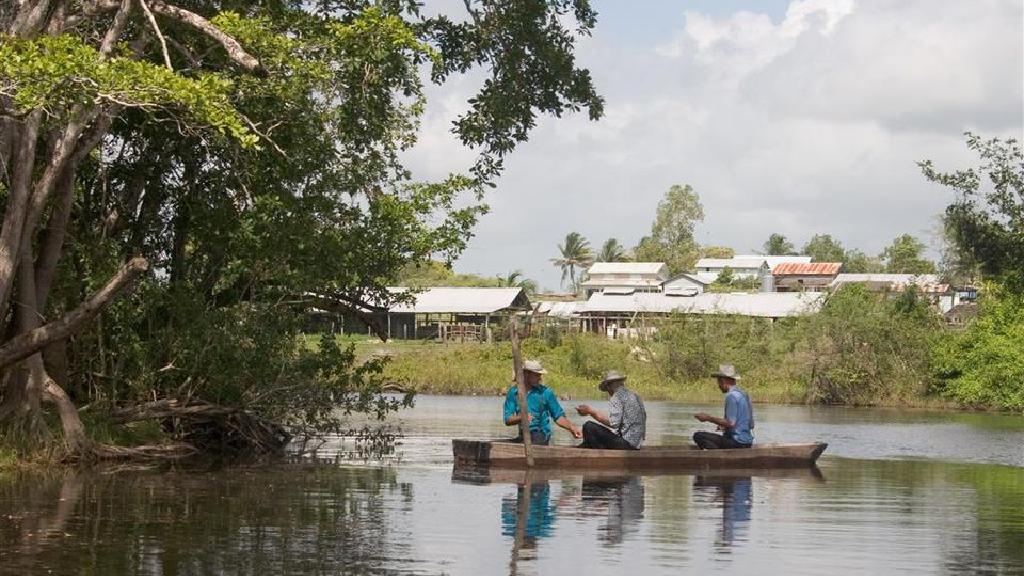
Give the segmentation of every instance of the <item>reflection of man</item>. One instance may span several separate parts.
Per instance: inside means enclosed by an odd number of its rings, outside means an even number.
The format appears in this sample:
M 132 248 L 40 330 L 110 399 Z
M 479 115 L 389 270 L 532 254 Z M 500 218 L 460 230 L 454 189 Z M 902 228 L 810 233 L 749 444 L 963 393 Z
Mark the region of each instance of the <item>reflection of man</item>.
M 583 442 L 579 447 L 586 448 L 624 450 L 639 449 L 645 437 L 646 419 L 646 412 L 642 401 L 636 393 L 625 387 L 625 376 L 616 371 L 608 371 L 598 387 L 610 396 L 608 415 L 587 405 L 576 406 L 579 415 L 592 417 L 596 422 L 586 422 L 583 427 Z
M 717 425 L 722 434 L 700 431 L 696 432 L 693 437 L 694 442 L 702 449 L 749 448 L 753 442 L 752 430 L 754 426 L 752 406 L 748 394 L 738 386 L 737 382 L 740 378 L 732 364 L 724 364 L 711 376 L 716 377 L 719 389 L 725 396 L 725 418 L 720 418 L 704 413 L 695 414 L 695 418 L 702 422 L 711 422 Z
M 501 506 L 502 530 L 503 536 L 523 537 L 525 546 L 530 547 L 535 544 L 537 539 L 551 535 L 556 517 L 556 507 L 550 503 L 550 495 L 551 489 L 548 482 L 537 482 L 517 485 L 517 496 L 503 497 Z
M 752 497 L 752 481 L 750 477 L 696 477 L 694 483 L 695 490 L 706 488 L 717 489 L 714 499 L 721 501 L 722 511 L 721 544 L 725 546 L 731 546 L 738 535 L 743 540 L 746 527 L 751 519 Z
M 523 363 L 523 374 L 526 391 L 529 427 L 532 444 L 548 445 L 551 437 L 550 420 L 554 420 L 557 425 L 571 432 L 575 438 L 582 438 L 582 431 L 567 418 L 553 391 L 541 382 L 542 376 L 546 372 L 539 361 L 529 360 Z M 519 425 L 521 418 L 518 401 L 518 388 L 514 385 L 508 391 L 503 409 L 504 423 L 508 426 Z M 522 441 L 521 435 L 516 441 Z
M 636 530 L 645 510 L 645 497 L 644 488 L 640 475 L 627 478 L 604 478 L 592 479 L 584 478 L 581 495 L 585 510 L 592 510 L 607 505 L 607 522 L 598 535 L 599 540 L 608 544 L 617 544 L 623 541 L 624 536 Z

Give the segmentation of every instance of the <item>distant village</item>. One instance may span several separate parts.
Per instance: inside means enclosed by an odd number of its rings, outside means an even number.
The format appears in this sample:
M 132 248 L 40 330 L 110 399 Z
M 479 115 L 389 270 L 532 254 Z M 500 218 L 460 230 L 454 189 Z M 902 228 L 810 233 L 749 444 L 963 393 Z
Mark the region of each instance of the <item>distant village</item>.
M 576 293 L 532 294 L 523 286 L 487 287 L 472 286 L 392 287 L 394 293 L 414 292 L 414 296 L 385 310 L 371 311 L 370 318 L 346 319 L 347 331 L 375 332 L 390 339 L 433 339 L 443 341 L 490 341 L 504 318 L 512 314 L 529 316 L 533 323 L 553 324 L 568 330 L 605 334 L 610 338 L 630 338 L 654 330 L 653 321 L 675 314 L 756 317 L 770 321 L 818 312 L 830 294 L 848 284 L 859 284 L 883 297 L 912 289 L 928 300 L 938 315 L 942 314 L 950 325 L 961 325 L 975 314 L 976 289 L 969 286 L 956 287 L 942 282 L 937 274 L 843 273 L 841 262 L 813 262 L 810 256 L 744 254 L 726 258 L 700 258 L 689 272 L 671 275 L 665 262 L 593 262 L 580 277 Z M 346 326 L 333 325 L 335 331 L 346 331 Z

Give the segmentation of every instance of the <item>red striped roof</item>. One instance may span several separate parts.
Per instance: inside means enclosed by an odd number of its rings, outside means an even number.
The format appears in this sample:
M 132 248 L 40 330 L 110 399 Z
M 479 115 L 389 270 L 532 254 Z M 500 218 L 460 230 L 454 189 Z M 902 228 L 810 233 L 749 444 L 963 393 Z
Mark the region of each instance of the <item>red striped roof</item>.
M 772 271 L 773 276 L 789 275 L 810 276 L 834 276 L 838 274 L 842 265 L 841 263 L 820 262 L 816 263 L 797 263 L 790 262 L 778 264 Z

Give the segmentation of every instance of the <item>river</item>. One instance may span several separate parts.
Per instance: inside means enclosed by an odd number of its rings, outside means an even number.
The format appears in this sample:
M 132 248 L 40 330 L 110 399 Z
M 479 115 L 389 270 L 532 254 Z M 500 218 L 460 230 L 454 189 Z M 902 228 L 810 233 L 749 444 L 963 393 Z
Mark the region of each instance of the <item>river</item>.
M 0 475 L 0 574 L 595 574 L 624 575 L 696 573 L 709 574 L 1024 574 L 1024 420 L 1021 416 L 899 410 L 756 406 L 758 442 L 823 440 L 830 444 L 817 469 L 764 473 L 682 474 L 678 473 L 598 474 L 575 471 L 536 474 L 452 474 L 449 438 L 508 436 L 499 419 L 501 398 L 419 397 L 415 408 L 392 418 L 405 435 L 385 460 L 363 459 L 347 439 L 335 439 L 320 448 L 318 458 L 223 468 L 30 473 Z M 691 413 L 720 407 L 650 402 L 648 443 L 681 443 L 702 426 Z M 563 432 L 557 442 L 571 443 Z

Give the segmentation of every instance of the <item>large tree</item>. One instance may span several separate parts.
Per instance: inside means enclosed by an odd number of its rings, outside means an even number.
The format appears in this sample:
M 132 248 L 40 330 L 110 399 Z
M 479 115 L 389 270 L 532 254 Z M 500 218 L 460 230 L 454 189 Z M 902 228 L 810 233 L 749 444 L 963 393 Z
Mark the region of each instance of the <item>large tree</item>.
M 357 389 L 369 375 L 354 366 L 352 354 L 326 348 L 318 363 L 291 346 L 301 313 L 312 308 L 339 308 L 361 316 L 382 308 L 397 297 L 385 289 L 404 265 L 438 255 L 449 261 L 459 254 L 483 206 L 476 201 L 502 170 L 502 159 L 527 137 L 539 114 L 585 109 L 596 119 L 603 109 L 587 71 L 575 66 L 574 38 L 593 29 L 595 14 L 586 0 L 466 0 L 463 14 L 423 14 L 413 1 L 356 2 L 273 0 L 269 2 L 130 0 L 0 2 L 0 189 L 5 206 L 0 238 L 0 316 L 6 324 L 0 351 L 0 425 L 36 436 L 43 434 L 40 400 L 56 402 L 68 448 L 81 452 L 89 445 L 72 400 L 110 404 L 168 395 L 255 407 L 299 423 L 325 421 L 335 399 L 351 394 L 365 400 L 373 389 Z M 440 182 L 414 182 L 400 161 L 400 151 L 414 144 L 424 104 L 422 79 L 438 83 L 477 67 L 485 71 L 485 83 L 452 127 L 460 141 L 479 152 L 473 166 Z M 115 301 L 139 277 L 143 285 L 126 300 Z M 109 321 L 82 329 L 105 308 Z
M 902 234 L 894 239 L 892 244 L 884 249 L 879 258 L 884 262 L 885 273 L 916 274 L 931 274 L 936 272 L 935 264 L 924 257 L 925 246 L 920 240 L 909 234 Z
M 561 269 L 562 273 L 561 281 L 563 288 L 567 282 L 573 292 L 577 292 L 579 288 L 579 282 L 583 272 L 594 260 L 592 252 L 588 241 L 579 232 L 569 232 L 562 243 L 558 245 L 559 257 L 552 259 L 552 263 Z
M 969 132 L 965 134 L 968 148 L 977 154 L 980 161 L 978 166 L 951 172 L 939 172 L 929 159 L 919 163 L 926 179 L 952 188 L 957 194 L 955 201 L 945 210 L 944 231 L 950 239 L 952 266 L 961 276 L 970 277 L 977 265 L 986 276 L 1005 280 L 1013 289 L 1024 290 L 1024 151 L 1017 140 L 984 139 Z
M 763 245 L 762 250 L 765 255 L 796 255 L 795 246 L 783 235 L 779 233 L 772 233 Z
M 704 219 L 704 211 L 698 195 L 690 185 L 672 185 L 658 205 L 650 235 L 643 238 L 634 251 L 634 258 L 639 261 L 662 261 L 666 263 L 671 274 L 676 274 L 691 269 L 699 256 L 699 248 L 694 238 L 694 230 L 697 223 Z
M 801 251 L 803 255 L 810 256 L 814 262 L 843 262 L 845 258 L 846 253 L 840 242 L 834 239 L 828 234 L 816 234 L 804 245 Z

